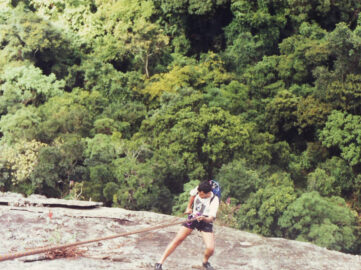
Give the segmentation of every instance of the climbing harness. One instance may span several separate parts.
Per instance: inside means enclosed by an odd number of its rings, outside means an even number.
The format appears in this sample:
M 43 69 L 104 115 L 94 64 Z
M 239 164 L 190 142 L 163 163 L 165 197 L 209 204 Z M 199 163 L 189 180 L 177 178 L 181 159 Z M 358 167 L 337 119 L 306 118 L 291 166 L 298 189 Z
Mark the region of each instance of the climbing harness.
M 147 232 L 164 228 L 184 223 L 186 221 L 176 221 L 178 222 L 169 223 L 148 228 L 135 230 L 135 231 L 126 232 L 119 234 L 114 235 L 95 239 L 71 243 L 55 246 L 38 248 L 27 251 L 22 252 L 18 252 L 10 254 L 6 254 L 0 255 L 0 262 L 8 260 L 12 260 L 18 258 L 28 256 L 44 253 L 60 249 L 64 249 L 76 246 L 81 245 L 108 240 L 140 233 Z M 196 220 L 196 218 L 190 219 L 192 220 L 187 220 L 187 222 Z

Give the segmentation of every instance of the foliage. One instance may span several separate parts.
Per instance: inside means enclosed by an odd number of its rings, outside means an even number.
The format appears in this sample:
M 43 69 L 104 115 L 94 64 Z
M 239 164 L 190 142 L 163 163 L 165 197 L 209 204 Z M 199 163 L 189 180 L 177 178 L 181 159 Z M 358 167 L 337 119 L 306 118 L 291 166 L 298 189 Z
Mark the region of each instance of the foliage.
M 349 74 L 344 81 L 340 81 L 336 80 L 330 83 L 327 89 L 325 100 L 329 103 L 332 104 L 335 109 L 340 109 L 348 112 L 352 114 L 360 114 L 361 110 L 361 94 L 360 89 L 361 83 L 360 79 L 361 79 L 360 75 Z
M 16 147 L 3 146 L 3 163 L 12 177 L 13 185 L 12 189 L 30 194 L 34 192 L 52 197 L 56 197 L 68 193 L 70 182 L 82 177 L 85 169 L 81 166 L 83 148 L 82 144 L 77 141 L 80 139 L 73 135 L 70 135 L 60 138 L 51 145 L 48 145 L 34 140 L 30 141 L 21 140 L 14 145 Z
M 256 171 L 247 168 L 245 160 L 233 160 L 231 163 L 223 165 L 220 170 L 216 178 L 219 182 L 222 188 L 222 196 L 225 198 L 232 198 L 234 203 L 245 203 L 251 193 L 256 191 L 257 188 L 261 181 Z
M 246 68 L 251 65 L 257 63 L 260 57 L 259 52 L 261 46 L 255 39 L 249 31 L 244 33 L 239 33 L 239 34 L 232 44 L 230 44 L 224 54 L 226 61 L 231 68 L 235 70 L 239 73 L 243 73 Z
M 261 60 L 262 56 L 276 51 L 277 43 L 283 32 L 287 22 L 285 10 L 286 6 L 286 1 L 255 1 L 237 0 L 231 2 L 231 10 L 234 17 L 231 23 L 227 26 L 226 33 L 227 41 L 230 45 L 231 51 L 229 52 L 235 55 L 239 54 L 243 55 L 234 59 L 235 60 L 241 60 L 240 64 L 241 66 L 250 63 Z M 245 40 L 246 45 L 242 45 L 241 40 Z M 249 56 L 247 56 L 247 52 L 251 52 Z M 241 49 L 246 48 L 245 51 Z
M 15 66 L 13 67 L 9 66 L 5 67 L 5 71 L 0 77 L 2 93 L 0 97 L 0 114 L 5 114 L 10 111 L 11 112 L 21 107 L 21 104 L 27 105 L 32 104 L 36 106 L 40 105 L 50 98 L 61 94 L 64 87 L 64 82 L 60 80 L 56 80 L 54 73 L 47 76 L 43 75 L 41 70 L 31 65 L 27 66 Z
M 0 122 L 0 130 L 3 135 L 2 139 L 1 137 L 2 142 L 13 144 L 21 140 L 30 140 L 34 139 L 37 132 L 37 128 L 39 123 L 41 119 L 38 114 L 38 113 L 33 107 L 29 106 L 30 107 L 24 107 L 20 108 L 13 114 L 7 114 L 1 117 Z
M 244 229 L 267 236 L 281 236 L 281 229 L 278 223 L 279 219 L 290 204 L 296 199 L 296 195 L 293 184 L 289 176 L 284 173 L 275 173 L 265 180 L 262 186 L 258 188 L 256 192 L 252 193 L 247 201 L 242 205 L 237 213 L 237 218 L 240 229 Z
M 265 235 L 312 241 L 326 247 L 348 252 L 361 252 L 355 241 L 360 226 L 350 210 L 361 212 L 360 178 L 361 172 L 360 151 L 361 79 L 361 4 L 355 0 L 328 1 L 300 0 L 203 0 L 12 0 L 0 2 L 0 190 L 20 192 L 26 194 L 39 193 L 50 197 L 73 198 L 102 201 L 105 205 L 169 213 L 181 213 L 188 198 L 188 190 L 198 181 L 215 178 L 221 182 L 225 199 L 220 208 L 218 222 Z
M 114 138 L 112 136 L 104 134 L 98 134 L 91 138 L 86 139 L 86 147 L 84 151 L 85 158 L 85 162 L 91 166 L 104 163 L 105 164 L 110 163 L 120 155 L 120 149 L 117 147 L 116 142 L 113 141 Z
M 308 96 L 305 98 L 301 98 L 297 106 L 297 110 L 296 114 L 298 130 L 299 133 L 302 133 L 312 139 L 316 137 L 315 131 L 323 128 L 327 120 L 328 115 L 331 113 L 332 108 L 328 103 L 324 103 L 312 96 Z
M 237 228 L 238 224 L 237 223 L 237 219 L 235 214 L 237 211 L 239 207 L 232 202 L 232 200 L 229 200 L 225 202 L 221 201 L 219 207 L 217 214 L 216 224 L 221 226 L 225 226 L 233 228 Z
M 55 97 L 50 100 L 39 108 L 39 114 L 42 120 L 38 127 L 37 134 L 37 138 L 42 141 L 48 142 L 53 140 L 61 134 L 76 133 L 82 137 L 88 135 L 89 135 L 95 115 L 102 112 L 106 101 L 97 91 L 90 93 L 82 91 L 77 92 L 75 91 L 69 94 L 67 93 L 61 96 Z
M 191 87 L 197 90 L 205 90 L 205 88 L 221 88 L 229 86 L 231 83 L 235 84 L 234 77 L 233 75 L 226 72 L 223 61 L 216 55 L 211 53 L 203 55 L 203 59 L 198 63 L 187 64 L 181 66 L 177 63 L 169 67 L 171 68 L 168 72 L 154 75 L 149 81 L 147 81 L 143 91 L 153 97 L 160 97 L 164 92 L 169 93 L 176 93 L 178 89 L 189 87 Z
M 172 209 L 172 214 L 177 215 L 185 214 L 184 213 L 187 207 L 190 196 L 190 191 L 198 186 L 200 182 L 199 180 L 192 180 L 184 184 L 183 192 L 174 198 L 174 201 Z
M 301 241 L 309 241 L 321 246 L 336 250 L 350 252 L 355 251 L 357 240 L 357 234 L 356 230 L 357 222 L 356 213 L 347 208 L 345 201 L 341 197 L 322 198 L 317 192 L 303 193 L 297 200 L 290 204 L 279 220 L 279 224 L 283 230 L 284 236 Z
M 113 202 L 113 198 L 109 194 L 109 184 L 115 179 L 111 170 L 112 169 L 111 165 L 107 164 L 97 164 L 92 166 L 88 166 L 89 172 L 89 177 L 86 181 L 82 181 L 81 183 L 83 187 L 83 194 L 84 198 L 96 201 L 102 201 L 108 203 Z M 112 192 L 116 192 L 115 188 Z
M 7 165 L 6 167 L 11 171 L 12 181 L 15 186 L 24 181 L 28 181 L 30 176 L 34 170 L 38 163 L 39 150 L 47 145 L 34 140 L 32 141 L 21 141 L 14 145 L 13 147 L 5 146 L 2 152 L 2 159 Z
M 320 166 L 318 167 L 326 171 L 329 176 L 334 178 L 335 180 L 334 186 L 334 190 L 338 190 L 337 189 L 341 190 L 343 196 L 348 197 L 354 187 L 354 183 L 355 179 L 352 169 L 344 159 L 335 156 L 330 159 L 328 159 L 324 162 L 318 165 Z
M 134 159 L 128 158 L 121 158 L 114 161 L 114 175 L 117 180 L 118 186 L 119 187 L 116 193 L 113 197 L 114 204 L 118 206 L 136 210 L 142 209 L 147 210 L 169 212 L 170 210 L 170 194 L 166 187 L 162 185 L 154 177 L 152 171 L 148 169 L 148 164 L 138 162 Z
M 329 157 L 329 153 L 326 148 L 322 146 L 320 142 L 309 142 L 305 151 L 304 151 L 299 155 L 291 155 L 289 165 L 289 169 L 291 172 L 291 176 L 294 182 L 296 187 L 303 189 L 307 187 L 307 178 L 311 172 L 312 172 L 318 167 L 320 163 L 325 161 Z
M 342 157 L 352 166 L 356 165 L 360 163 L 361 154 L 359 145 L 360 139 L 360 133 L 359 129 L 360 125 L 361 117 L 357 115 L 352 115 L 345 112 L 337 111 L 332 111 L 326 123 L 325 128 L 321 131 L 320 136 L 323 145 L 329 147 L 336 146 L 340 149 Z
M 59 149 L 55 146 L 49 146 L 41 149 L 39 153 L 39 162 L 35 168 L 31 176 L 32 182 L 36 189 L 36 192 L 42 194 L 46 195 L 50 197 L 56 197 L 60 196 L 62 190 L 67 191 L 67 187 L 63 188 L 63 182 L 61 178 L 62 174 L 62 169 L 61 162 L 62 158 Z
M 18 7 L 1 16 L 7 17 L 5 21 L 0 20 L 0 42 L 2 46 L 0 53 L 1 58 L 5 58 L 8 62 L 15 61 L 23 61 L 28 60 L 38 66 L 47 74 L 54 73 L 61 78 L 67 75 L 67 67 L 79 61 L 79 54 L 74 45 L 70 42 L 70 38 L 66 33 L 62 33 L 59 29 L 27 9 L 22 6 L 24 5 L 19 5 Z
M 329 39 L 330 48 L 332 52 L 336 57 L 335 65 L 335 69 L 337 76 L 344 79 L 348 73 L 357 73 L 357 67 L 359 67 L 359 60 L 361 56 L 359 49 L 361 45 L 361 38 L 360 25 L 353 31 L 344 23 L 339 23 L 334 30 L 330 34 L 328 39 Z
M 303 168 L 308 171 L 310 172 L 314 170 L 318 165 L 320 163 L 327 160 L 329 154 L 327 150 L 318 142 L 309 142 L 307 145 L 306 151 L 302 152 L 301 157 L 300 163 L 301 163 Z
M 97 10 L 92 20 L 89 22 L 91 26 L 86 37 L 90 39 L 94 44 L 94 55 L 107 62 L 112 63 L 116 66 L 122 66 L 121 61 L 126 61 L 133 62 L 135 66 L 141 67 L 144 71 L 147 77 L 151 77 L 149 69 L 151 59 L 157 57 L 162 54 L 169 42 L 168 36 L 164 35 L 162 29 L 150 20 L 155 11 L 152 1 L 139 1 L 122 0 L 114 2 L 109 1 L 97 1 Z
M 332 1 L 324 0 L 318 1 L 306 0 L 288 0 L 289 5 L 290 9 L 290 14 L 292 19 L 297 22 L 308 21 L 315 21 L 325 28 L 330 30 L 334 27 L 337 22 L 343 21 L 349 23 L 354 22 L 356 18 L 353 12 L 355 9 L 360 8 L 360 3 L 354 0 L 350 1 Z
M 361 176 L 359 175 L 358 175 L 355 180 L 353 192 L 352 196 L 352 200 L 350 202 L 350 206 L 358 212 L 360 211 L 361 207 Z
M 166 34 L 171 37 L 171 44 L 175 52 L 187 55 L 193 54 L 196 55 L 210 51 L 219 51 L 223 49 L 224 45 L 224 32 L 223 27 L 227 25 L 231 19 L 231 12 L 229 6 L 231 1 L 227 0 L 205 0 L 201 2 L 193 0 L 152 0 L 156 9 L 157 19 L 159 23 L 164 28 Z
M 269 130 L 274 134 L 279 134 L 286 133 L 292 130 L 296 126 L 297 116 L 296 111 L 297 113 L 298 98 L 288 91 L 284 90 L 278 93 L 267 105 L 266 110 L 266 114 L 267 126 L 269 126 Z
M 308 175 L 308 191 L 318 191 L 321 196 L 325 196 L 340 195 L 341 189 L 340 191 L 340 187 L 335 187 L 335 185 L 336 179 L 332 176 L 328 175 L 325 170 L 318 168 L 313 172 L 309 174 Z
M 128 102 L 124 104 L 116 102 L 109 104 L 109 106 L 105 108 L 101 118 L 96 120 L 94 123 L 95 130 L 99 124 L 105 125 L 108 123 L 106 127 L 103 127 L 110 131 L 107 131 L 108 134 L 112 129 L 112 132 L 120 132 L 123 138 L 130 139 L 135 132 L 137 132 L 142 122 L 146 116 L 146 106 L 142 103 L 138 101 L 134 101 L 132 102 Z
M 213 1 L 207 0 L 202 2 L 191 0 L 183 0 L 179 1 L 173 0 L 162 0 L 158 2 L 160 2 L 160 6 L 162 10 L 168 13 L 186 13 L 198 15 L 203 15 L 205 14 L 214 12 L 215 7 L 222 5 L 223 5 L 229 1 L 227 0 L 221 0 Z
M 279 79 L 277 68 L 279 61 L 279 57 L 273 56 L 265 56 L 262 60 L 249 67 L 242 75 L 243 79 L 250 88 L 250 96 L 258 100 L 269 97 L 273 97 L 276 93 L 274 85 L 279 88 L 284 87 L 284 83 L 281 81 Z
M 327 32 L 317 25 L 315 24 L 302 23 L 299 29 L 299 35 L 293 35 L 283 40 L 279 45 L 281 55 L 278 67 L 279 75 L 289 86 L 292 83 L 311 83 L 314 79 L 312 76 L 312 71 L 315 67 L 327 65 L 328 58 L 329 58 L 331 49 L 328 46 L 326 39 L 325 39 Z
M 223 85 L 220 88 L 214 87 L 207 89 L 205 94 L 205 98 L 209 106 L 216 107 L 220 107 L 225 110 L 229 111 L 231 113 L 236 115 L 246 111 L 250 107 L 249 102 L 249 90 L 247 86 L 233 79 L 228 85 Z
M 352 31 L 345 23 L 339 23 L 333 31 L 328 34 L 327 40 L 330 53 L 333 60 L 331 66 L 327 67 L 322 67 L 320 66 L 314 69 L 314 75 L 316 79 L 317 96 L 329 102 L 335 103 L 337 110 L 340 105 L 348 110 L 357 110 L 358 94 L 357 86 L 360 63 L 360 57 L 359 50 L 361 42 L 360 35 L 360 26 L 356 27 L 356 29 Z M 350 106 L 346 105 L 345 101 L 350 101 Z
M 138 136 L 147 136 L 151 144 L 157 151 L 162 151 L 165 147 L 169 149 L 174 153 L 179 154 L 187 168 L 190 178 L 201 179 L 205 177 L 212 177 L 223 164 L 228 162 L 237 156 L 237 153 L 246 153 L 247 156 L 252 156 L 259 153 L 260 157 L 264 158 L 270 155 L 270 149 L 267 148 L 268 138 L 259 137 L 259 141 L 254 140 L 250 135 L 258 135 L 254 125 L 247 123 L 243 123 L 239 117 L 233 116 L 227 112 L 217 107 L 210 108 L 205 105 L 195 105 L 201 101 L 199 92 L 195 92 L 182 101 L 187 103 L 182 109 L 170 105 L 164 107 L 164 111 L 156 114 L 151 118 L 144 120 Z M 176 94 L 174 97 L 178 98 Z

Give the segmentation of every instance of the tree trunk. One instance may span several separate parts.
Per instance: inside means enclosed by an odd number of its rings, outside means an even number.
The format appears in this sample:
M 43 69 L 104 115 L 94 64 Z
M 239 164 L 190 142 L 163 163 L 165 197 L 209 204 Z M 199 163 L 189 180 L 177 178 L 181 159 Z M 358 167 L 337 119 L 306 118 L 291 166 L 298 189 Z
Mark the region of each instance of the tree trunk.
M 145 70 L 146 76 L 149 80 L 150 75 L 149 77 L 148 63 L 149 65 L 149 54 L 146 54 L 145 61 Z

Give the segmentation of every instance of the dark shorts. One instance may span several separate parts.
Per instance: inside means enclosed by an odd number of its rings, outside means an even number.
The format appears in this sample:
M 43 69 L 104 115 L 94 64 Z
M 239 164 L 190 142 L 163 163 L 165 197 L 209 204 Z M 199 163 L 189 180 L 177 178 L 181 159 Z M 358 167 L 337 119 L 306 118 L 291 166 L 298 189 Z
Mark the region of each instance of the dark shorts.
M 181 225 L 190 229 L 197 229 L 199 231 L 209 232 L 213 232 L 213 223 L 209 223 L 202 221 L 199 222 L 195 220 L 196 221 L 190 222 L 186 222 Z

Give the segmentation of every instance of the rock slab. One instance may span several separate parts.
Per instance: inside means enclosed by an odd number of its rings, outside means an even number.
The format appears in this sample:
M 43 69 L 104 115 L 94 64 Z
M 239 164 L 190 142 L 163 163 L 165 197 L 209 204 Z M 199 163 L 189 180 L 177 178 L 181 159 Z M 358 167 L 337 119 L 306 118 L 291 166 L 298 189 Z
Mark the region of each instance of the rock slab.
M 0 205 L 0 230 L 2 234 L 2 242 L 0 246 L 0 255 L 50 245 L 50 246 L 103 237 L 150 227 L 179 220 L 179 218 L 155 213 L 139 211 L 129 211 L 124 209 L 100 207 L 92 209 L 74 209 L 57 207 L 53 208 L 41 206 L 18 206 Z M 277 238 L 266 238 L 253 234 L 225 227 L 215 226 L 216 242 L 216 251 L 211 260 L 212 265 L 218 270 L 351 270 L 361 270 L 361 257 L 328 250 L 311 244 Z M 151 269 L 166 247 L 178 230 L 180 225 L 158 230 L 85 245 L 77 248 L 77 257 L 59 258 L 51 260 L 43 254 L 20 258 L 10 261 L 0 262 L 0 269 L 15 270 L 39 270 L 43 269 L 52 270 L 62 270 L 67 269 L 76 270 L 101 269 L 116 270 Z M 194 231 L 168 259 L 162 267 L 166 270 L 175 270 L 200 269 L 204 246 L 201 236 L 198 232 Z

